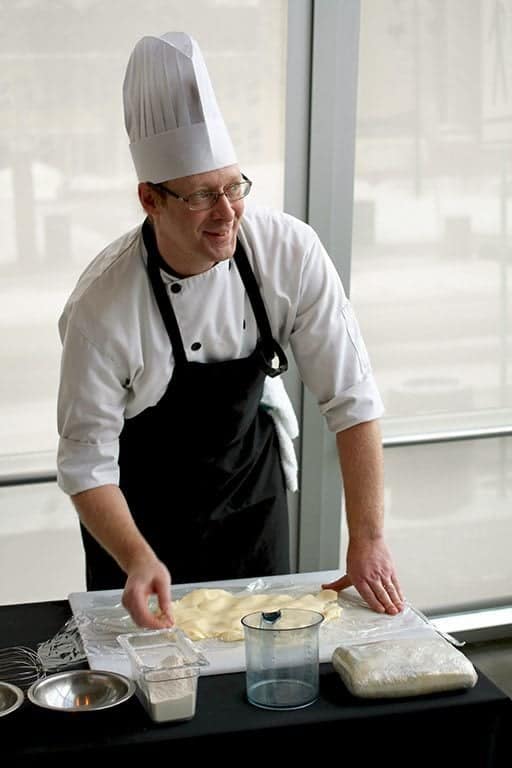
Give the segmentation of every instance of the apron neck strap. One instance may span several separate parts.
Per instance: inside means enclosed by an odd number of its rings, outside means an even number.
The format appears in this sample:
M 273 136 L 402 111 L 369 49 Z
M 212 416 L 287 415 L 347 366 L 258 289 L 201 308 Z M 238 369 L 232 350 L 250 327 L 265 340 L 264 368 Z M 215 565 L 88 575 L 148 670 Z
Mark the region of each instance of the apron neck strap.
M 147 218 L 143 223 L 142 230 L 143 239 L 148 255 L 148 272 L 151 284 L 160 313 L 170 339 L 176 364 L 183 364 L 187 362 L 186 356 L 181 336 L 174 311 L 167 295 L 166 289 L 160 273 L 160 263 L 161 257 L 159 253 L 153 228 Z
M 234 259 L 250 300 L 251 304 L 261 336 L 261 342 L 260 346 L 261 356 L 260 366 L 265 373 L 272 377 L 279 375 L 287 370 L 288 362 L 284 352 L 278 343 L 274 340 L 268 317 L 254 273 L 250 266 L 247 256 L 239 240 L 237 240 L 237 246 L 234 255 Z

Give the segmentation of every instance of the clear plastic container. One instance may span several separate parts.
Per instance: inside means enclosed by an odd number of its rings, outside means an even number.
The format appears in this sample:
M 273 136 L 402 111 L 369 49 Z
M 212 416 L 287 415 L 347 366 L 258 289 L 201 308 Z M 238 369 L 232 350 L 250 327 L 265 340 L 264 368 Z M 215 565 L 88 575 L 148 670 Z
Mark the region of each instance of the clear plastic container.
M 295 709 L 307 706 L 316 700 L 319 692 L 319 628 L 324 619 L 322 614 L 312 610 L 287 608 L 270 612 L 257 612 L 244 616 L 241 621 L 244 628 L 246 659 L 246 678 L 247 698 L 254 705 L 268 709 Z
M 162 630 L 151 630 L 119 635 L 117 640 L 128 656 L 131 664 L 132 676 L 136 684 L 136 692 L 139 699 L 154 722 L 180 721 L 193 719 L 196 709 L 197 683 L 201 667 L 209 663 L 202 654 L 195 649 L 189 638 L 180 629 L 166 629 Z

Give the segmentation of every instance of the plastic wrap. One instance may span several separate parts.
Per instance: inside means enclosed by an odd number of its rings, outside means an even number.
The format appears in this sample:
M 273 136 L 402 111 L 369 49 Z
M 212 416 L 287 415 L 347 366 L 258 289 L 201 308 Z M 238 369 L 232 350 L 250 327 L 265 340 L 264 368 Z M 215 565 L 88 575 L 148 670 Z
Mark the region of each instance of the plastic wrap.
M 433 629 L 427 626 L 420 631 L 405 632 L 398 636 L 385 639 L 376 638 L 369 642 L 339 646 L 333 651 L 332 664 L 350 692 L 359 697 L 372 698 L 414 696 L 437 692 L 474 687 L 477 681 L 477 673 L 471 662 Z
M 324 621 L 319 630 L 319 649 L 321 662 L 330 662 L 334 650 L 339 646 L 347 647 L 354 645 L 414 636 L 434 631 L 427 618 L 410 605 L 406 605 L 400 614 L 393 616 L 376 613 L 369 608 L 354 589 L 350 588 L 338 594 L 338 603 L 341 608 L 340 616 L 333 621 Z M 68 597 L 77 621 L 91 668 L 107 669 L 130 676 L 130 669 L 126 655 L 117 642 L 117 634 L 139 631 L 121 603 L 121 589 L 103 592 L 73 593 Z M 295 597 L 320 592 L 322 583 L 332 580 L 333 574 L 315 573 L 271 577 L 253 580 L 245 584 L 233 582 L 173 586 L 173 599 L 178 600 L 195 589 L 210 588 L 222 588 L 233 594 L 244 596 L 252 594 L 285 594 Z M 194 646 L 203 653 L 210 662 L 210 666 L 203 669 L 203 674 L 215 674 L 245 670 L 245 650 L 243 641 L 227 642 L 216 638 L 194 641 Z

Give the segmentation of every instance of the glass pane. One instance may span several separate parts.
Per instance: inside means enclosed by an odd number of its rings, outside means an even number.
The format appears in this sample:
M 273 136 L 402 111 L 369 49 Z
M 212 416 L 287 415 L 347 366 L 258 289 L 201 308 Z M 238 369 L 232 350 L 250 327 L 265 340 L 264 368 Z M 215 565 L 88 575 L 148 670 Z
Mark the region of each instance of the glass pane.
M 197 0 L 191 4 L 177 0 L 113 0 L 104 3 L 96 0 L 15 0 L 3 4 L 0 31 L 0 100 L 2 119 L 0 126 L 0 319 L 2 376 L 0 386 L 0 455 L 56 451 L 55 407 L 60 351 L 56 320 L 80 272 L 104 246 L 143 220 L 136 193 L 137 182 L 129 152 L 122 111 L 122 83 L 129 53 L 140 36 L 185 29 L 199 41 L 208 64 L 212 80 L 243 169 L 254 182 L 251 198 L 282 208 L 283 197 L 286 12 L 286 0 Z
M 21 603 L 66 598 L 70 592 L 85 590 L 85 571 L 84 558 L 77 516 L 68 498 L 53 483 L 5 488 L 0 488 L 0 604 Z
M 512 264 L 510 253 L 512 110 L 512 3 L 489 0 L 416 0 L 412 2 L 362 0 L 351 297 L 356 307 L 386 407 L 383 429 L 386 436 L 510 426 L 512 422 Z M 385 452 L 387 535 L 409 601 L 428 610 L 509 599 L 512 570 L 510 555 L 511 440 L 507 438 L 390 448 Z
M 387 526 L 389 542 L 394 552 L 407 595 L 414 604 L 436 609 L 471 603 L 491 603 L 512 598 L 512 560 L 510 556 L 510 543 L 512 539 L 512 517 L 510 513 L 512 498 L 512 438 L 497 440 L 484 440 L 389 449 L 386 453 Z
M 387 409 L 384 427 L 387 434 L 512 423 L 512 261 L 510 257 L 512 106 L 512 3 L 487 0 L 417 0 L 413 2 L 362 0 L 352 276 L 351 294 L 362 326 Z
M 387 449 L 386 454 L 386 521 L 387 541 L 393 553 L 401 582 L 409 602 L 424 610 L 438 612 L 455 607 L 504 602 L 512 599 L 512 559 L 510 555 L 510 543 L 512 539 L 512 438 L 495 440 L 491 439 Z

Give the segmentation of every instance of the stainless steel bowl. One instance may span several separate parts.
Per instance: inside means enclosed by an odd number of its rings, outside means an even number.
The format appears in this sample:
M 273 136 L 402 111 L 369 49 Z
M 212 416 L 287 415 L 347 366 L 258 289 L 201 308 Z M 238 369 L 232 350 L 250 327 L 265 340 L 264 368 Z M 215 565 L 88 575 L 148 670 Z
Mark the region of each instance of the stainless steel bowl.
M 0 681 L 0 717 L 8 714 L 19 708 L 23 702 L 24 698 L 23 691 L 18 687 L 9 683 Z
M 35 683 L 29 688 L 27 695 L 30 701 L 37 706 L 49 709 L 70 712 L 95 711 L 115 706 L 129 699 L 135 691 L 135 685 L 133 681 L 122 675 L 108 671 L 86 670 L 76 670 L 51 675 Z

